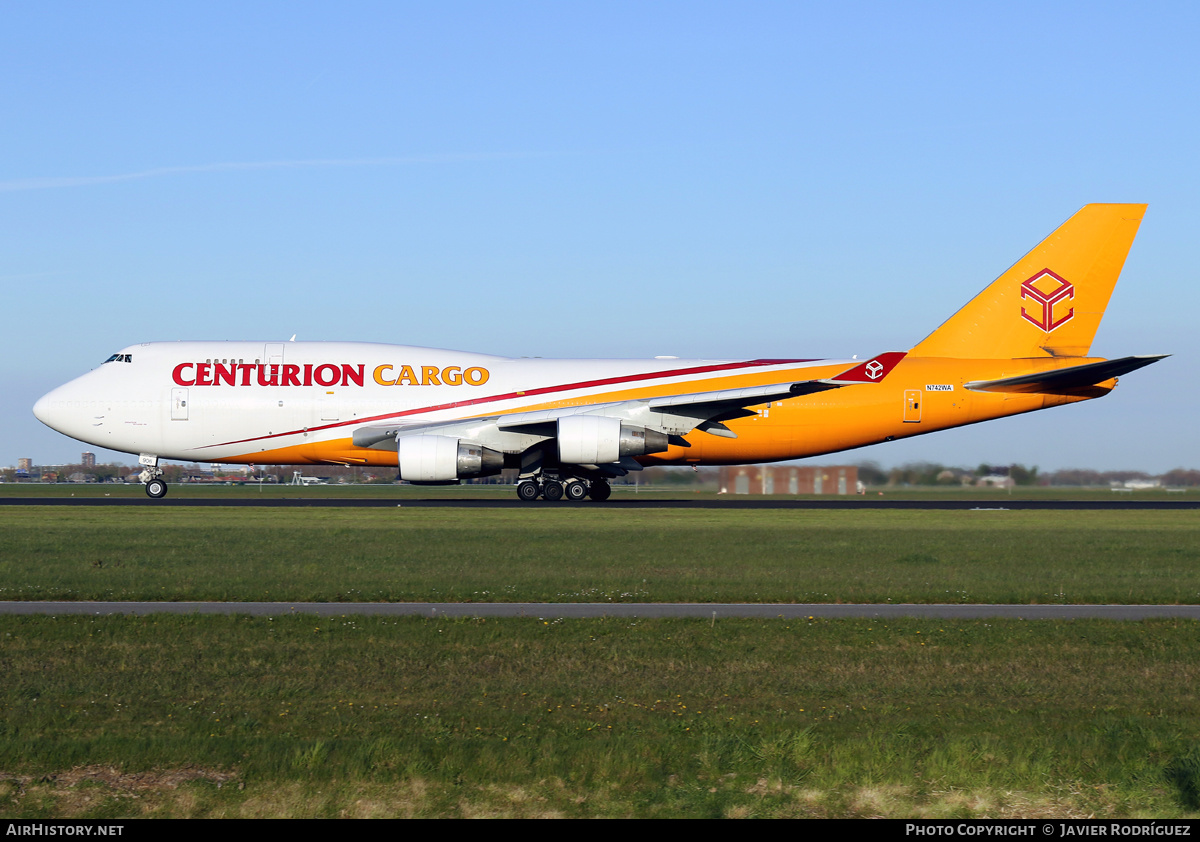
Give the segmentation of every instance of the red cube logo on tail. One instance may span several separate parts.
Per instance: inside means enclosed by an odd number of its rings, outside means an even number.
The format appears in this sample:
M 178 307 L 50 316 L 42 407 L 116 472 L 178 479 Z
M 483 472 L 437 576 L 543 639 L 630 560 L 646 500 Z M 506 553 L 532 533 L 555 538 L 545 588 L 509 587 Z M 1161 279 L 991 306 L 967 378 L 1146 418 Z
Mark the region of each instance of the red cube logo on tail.
M 1022 283 L 1021 288 L 1021 300 L 1030 299 L 1040 307 L 1031 313 L 1022 306 L 1020 315 L 1028 321 L 1043 330 L 1049 332 L 1054 330 L 1072 319 L 1074 314 L 1073 306 L 1066 313 L 1056 317 L 1056 306 L 1061 314 L 1063 301 L 1073 300 L 1075 292 L 1072 284 L 1048 269 L 1044 269 Z

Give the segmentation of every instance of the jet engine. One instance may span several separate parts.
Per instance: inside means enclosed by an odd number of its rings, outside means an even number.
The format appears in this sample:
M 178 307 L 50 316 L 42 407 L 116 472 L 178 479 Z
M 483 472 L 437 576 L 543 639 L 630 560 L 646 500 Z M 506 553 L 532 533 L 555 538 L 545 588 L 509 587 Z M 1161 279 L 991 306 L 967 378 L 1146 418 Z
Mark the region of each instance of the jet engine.
M 397 441 L 398 468 L 401 479 L 414 482 L 446 482 L 468 477 L 490 476 L 498 473 L 503 468 L 504 458 L 503 453 L 475 444 L 466 443 L 455 437 L 435 435 L 411 435 L 399 437 Z
M 668 449 L 668 436 L 660 431 L 624 424 L 617 418 L 587 415 L 576 415 L 559 418 L 557 424 L 557 442 L 559 462 L 566 464 L 604 464 L 618 461 L 621 457 L 642 455 L 661 452 Z

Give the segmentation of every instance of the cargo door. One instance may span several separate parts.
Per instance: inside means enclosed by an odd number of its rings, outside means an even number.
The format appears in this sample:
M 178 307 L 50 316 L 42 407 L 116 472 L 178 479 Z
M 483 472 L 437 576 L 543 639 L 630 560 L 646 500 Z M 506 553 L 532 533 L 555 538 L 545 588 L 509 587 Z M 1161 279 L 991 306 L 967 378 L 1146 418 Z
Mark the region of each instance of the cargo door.
M 921 390 L 917 389 L 910 389 L 904 391 L 904 402 L 905 400 L 903 420 L 906 423 L 919 423 L 921 420 Z
M 188 421 L 188 388 L 172 388 L 171 393 L 171 420 L 176 421 L 180 420 L 184 421 Z

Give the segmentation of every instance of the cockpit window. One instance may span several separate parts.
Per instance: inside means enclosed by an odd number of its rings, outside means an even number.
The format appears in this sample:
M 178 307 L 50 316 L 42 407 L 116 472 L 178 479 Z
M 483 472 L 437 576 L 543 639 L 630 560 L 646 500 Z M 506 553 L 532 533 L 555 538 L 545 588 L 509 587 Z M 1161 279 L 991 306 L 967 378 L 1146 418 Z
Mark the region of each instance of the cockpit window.
M 132 363 L 132 354 L 114 354 L 104 361 L 105 363 L 114 362 L 121 362 Z

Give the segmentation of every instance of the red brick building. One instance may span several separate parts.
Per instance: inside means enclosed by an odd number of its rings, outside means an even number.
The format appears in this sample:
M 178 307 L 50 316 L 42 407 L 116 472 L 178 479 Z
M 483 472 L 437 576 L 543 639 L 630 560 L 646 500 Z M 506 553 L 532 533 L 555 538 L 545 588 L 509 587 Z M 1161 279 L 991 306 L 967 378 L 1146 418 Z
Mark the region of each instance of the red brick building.
M 720 467 L 719 489 L 721 493 L 754 495 L 849 494 L 857 493 L 858 478 L 856 466 L 805 466 L 749 465 L 745 466 L 724 466 Z

